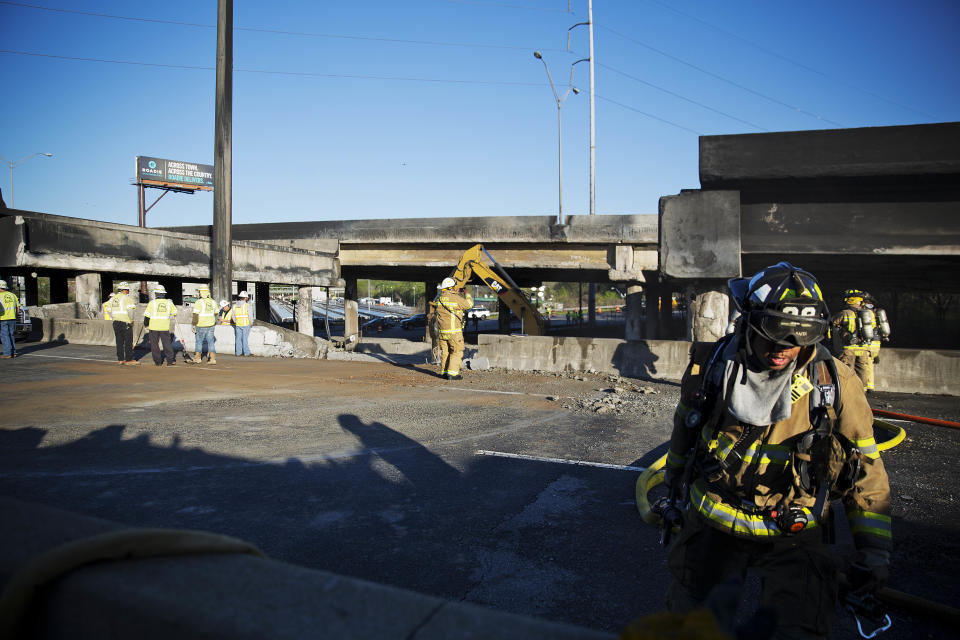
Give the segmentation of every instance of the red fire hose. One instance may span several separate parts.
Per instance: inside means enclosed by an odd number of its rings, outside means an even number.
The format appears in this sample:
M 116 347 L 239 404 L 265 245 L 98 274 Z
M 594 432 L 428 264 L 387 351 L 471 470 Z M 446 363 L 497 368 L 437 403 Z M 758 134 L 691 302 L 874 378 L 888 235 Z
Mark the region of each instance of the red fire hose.
M 916 416 L 889 411 L 878 409 L 872 409 L 874 414 L 881 416 L 906 420 L 914 422 L 933 425 L 960 429 L 960 423 L 946 420 Z

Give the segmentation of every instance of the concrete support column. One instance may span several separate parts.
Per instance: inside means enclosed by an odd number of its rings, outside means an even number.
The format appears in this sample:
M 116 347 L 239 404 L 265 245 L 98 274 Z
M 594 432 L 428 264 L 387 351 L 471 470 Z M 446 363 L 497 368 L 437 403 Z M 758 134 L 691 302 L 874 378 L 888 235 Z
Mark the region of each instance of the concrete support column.
M 50 290 L 50 304 L 65 303 L 69 301 L 69 294 L 68 279 L 66 275 L 57 274 L 49 276 Z
M 344 338 L 349 341 L 351 336 L 354 336 L 354 342 L 359 339 L 358 290 L 358 283 L 356 277 L 345 279 L 344 300 Z
M 312 287 L 299 287 L 297 301 L 295 307 L 295 319 L 298 332 L 310 336 L 314 336 L 313 313 Z
M 28 306 L 39 306 L 39 286 L 38 277 L 28 276 L 25 279 L 25 304 Z
M 269 283 L 255 282 L 255 289 L 254 295 L 255 315 L 256 319 L 266 322 L 270 322 L 270 314 Z M 250 292 L 248 288 L 248 293 Z
M 510 334 L 511 316 L 511 312 L 509 307 L 499 296 L 497 301 L 498 319 L 498 332 L 502 334 Z
M 642 300 L 644 288 L 640 283 L 630 283 L 627 287 L 626 303 L 625 310 L 625 334 L 624 339 L 628 341 L 639 341 L 644 339 L 643 310 Z
M 95 311 L 100 311 L 102 301 L 101 296 L 101 278 L 99 273 L 87 273 L 83 274 L 78 274 L 75 279 L 76 297 L 76 302 L 85 306 Z
M 688 311 L 686 325 L 686 339 L 694 341 L 713 342 L 723 336 L 728 322 L 729 308 L 729 299 L 720 283 L 698 282 L 687 287 Z

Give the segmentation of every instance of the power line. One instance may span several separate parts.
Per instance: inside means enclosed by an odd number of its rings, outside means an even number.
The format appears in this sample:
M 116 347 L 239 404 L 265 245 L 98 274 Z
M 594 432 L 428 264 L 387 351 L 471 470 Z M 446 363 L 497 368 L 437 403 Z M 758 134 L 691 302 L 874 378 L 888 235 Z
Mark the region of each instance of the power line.
M 377 80 L 429 82 L 437 83 L 491 85 L 543 87 L 542 83 L 433 78 L 421 77 L 383 76 L 352 74 L 340 74 L 275 70 L 234 68 L 235 72 L 244 73 L 324 78 L 360 79 Z M 215 71 L 214 66 L 181 65 L 110 59 L 60 55 L 0 49 L 0 53 L 65 60 L 100 63 L 186 70 Z
M 624 39 L 698 71 L 702 73 L 781 106 L 797 112 L 840 127 L 845 127 L 842 123 L 837 122 L 783 101 L 745 86 L 730 79 L 705 69 L 647 44 L 617 31 L 606 26 L 598 25 L 605 30 Z
M 537 7 L 529 5 L 518 5 L 493 2 L 485 2 L 477 0 L 436 0 L 441 2 L 445 2 L 453 4 L 459 4 L 479 6 L 485 6 L 501 8 L 505 8 L 529 10 L 535 10 L 548 12 L 569 13 L 566 10 L 543 7 Z
M 724 112 L 665 88 L 654 84 L 604 64 L 597 63 L 598 66 L 663 92 L 723 116 L 747 125 L 762 131 L 769 132 L 770 130 L 753 123 Z
M 331 78 L 402 81 L 460 84 L 513 86 L 524 87 L 546 87 L 543 83 L 446 79 L 415 77 L 381 76 L 350 74 L 337 74 L 272 70 L 234 68 L 235 72 L 244 73 L 298 77 Z M 198 71 L 215 71 L 215 67 L 209 66 L 168 64 L 61 55 L 0 49 L 0 54 L 18 55 L 51 59 L 158 68 Z M 597 97 L 613 104 L 686 131 L 699 135 L 704 135 L 697 131 L 671 121 L 611 99 L 598 95 Z
M 596 97 L 626 109 L 640 114 L 650 118 L 697 135 L 700 136 L 704 135 L 703 133 L 644 111 L 605 97 L 596 94 Z
M 530 51 L 536 48 L 527 46 L 419 40 L 337 34 L 248 27 L 234 27 L 235 31 L 316 38 L 380 42 L 398 44 L 410 44 L 434 46 L 497 49 Z M 52 12 L 128 21 L 209 29 L 215 29 L 217 25 L 152 18 L 147 18 L 50 7 L 6 0 L 0 0 L 0 4 Z M 567 52 L 562 49 L 540 49 L 555 52 Z
M 907 110 L 935 119 L 937 116 L 911 106 L 903 104 L 871 91 L 846 82 L 836 77 L 779 53 L 764 47 L 741 36 L 689 14 L 657 0 L 647 0 L 657 5 L 726 35 L 767 54 L 846 87 Z

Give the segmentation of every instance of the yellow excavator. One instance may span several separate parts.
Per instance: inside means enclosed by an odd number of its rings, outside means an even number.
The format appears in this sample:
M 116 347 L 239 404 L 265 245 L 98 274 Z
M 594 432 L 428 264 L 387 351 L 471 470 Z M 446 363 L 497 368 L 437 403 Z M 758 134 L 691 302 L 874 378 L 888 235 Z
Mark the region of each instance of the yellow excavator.
M 521 321 L 521 332 L 530 335 L 545 335 L 547 323 L 520 288 L 493 257 L 484 248 L 482 244 L 477 244 L 465 251 L 454 271 L 450 275 L 457 283 L 457 288 L 464 288 L 475 275 L 501 299 Z M 492 264 L 488 265 L 481 260 L 485 255 Z

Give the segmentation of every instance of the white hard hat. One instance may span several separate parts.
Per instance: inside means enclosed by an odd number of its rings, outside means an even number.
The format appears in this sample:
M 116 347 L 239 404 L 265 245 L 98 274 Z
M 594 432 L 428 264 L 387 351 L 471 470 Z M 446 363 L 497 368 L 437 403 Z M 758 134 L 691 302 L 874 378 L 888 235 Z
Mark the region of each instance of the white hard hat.
M 112 298 L 116 296 L 117 294 L 115 292 L 111 292 L 108 297 L 108 298 Z
M 154 293 L 166 293 L 166 289 L 165 288 L 162 284 L 158 284 L 153 288 Z
M 247 291 L 243 290 L 239 292 L 238 297 L 241 298 L 246 298 L 249 296 L 248 295 Z
M 229 302 L 226 300 L 221 300 L 220 302 L 220 306 L 221 308 L 229 305 Z
M 0 280 L 0 289 L 6 289 L 7 287 L 7 282 L 4 280 Z
M 440 283 L 440 289 L 447 289 L 455 287 L 456 281 L 451 277 L 447 277 Z
M 130 290 L 130 284 L 124 281 L 121 281 L 118 285 L 118 290 Z

